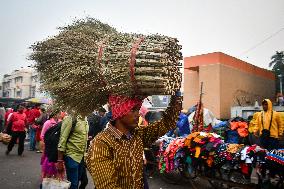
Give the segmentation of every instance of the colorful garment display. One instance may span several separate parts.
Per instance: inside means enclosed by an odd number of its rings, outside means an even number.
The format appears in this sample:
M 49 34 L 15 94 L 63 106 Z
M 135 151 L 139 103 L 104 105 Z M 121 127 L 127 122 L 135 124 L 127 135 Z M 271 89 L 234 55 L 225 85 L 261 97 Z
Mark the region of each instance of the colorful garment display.
M 183 138 L 165 138 L 161 144 L 160 145 L 160 152 L 159 150 L 160 157 L 159 168 L 161 172 L 167 171 L 165 172 L 170 172 L 175 169 L 179 167 L 180 162 L 180 158 L 184 157 L 185 155 L 183 150 L 181 149 L 184 147 L 184 143 L 185 139 Z
M 237 121 L 239 122 L 231 122 L 230 124 L 231 130 L 237 130 L 238 134 L 242 137 L 244 137 L 248 136 L 248 124 L 245 122 Z
M 179 118 L 177 122 L 178 134 L 180 136 L 185 136 L 189 134 L 190 134 L 190 130 L 189 126 L 188 117 L 186 114 L 182 113 L 180 113 Z
M 182 166 L 181 168 L 188 167 L 188 171 L 192 172 L 197 170 L 201 172 L 212 170 L 210 171 L 221 168 L 221 172 L 229 172 L 233 170 L 243 174 L 244 178 L 250 178 L 251 171 L 257 164 L 257 170 L 260 170 L 262 165 L 266 163 L 265 161 L 270 161 L 284 167 L 284 149 L 268 151 L 257 145 L 250 145 L 225 143 L 220 136 L 214 133 L 196 132 L 190 134 L 185 138 L 167 138 L 161 143 L 159 157 L 160 158 L 159 167 L 161 172 L 170 172 Z M 236 127 L 234 129 L 241 127 L 243 123 L 237 122 L 232 126 Z M 232 178 L 227 173 L 226 177 L 232 181 L 236 181 L 236 179 Z M 238 133 L 236 130 L 234 132 Z
M 269 161 L 274 161 L 274 162 L 283 166 L 284 166 L 284 149 L 277 149 L 279 150 L 274 149 L 276 150 L 271 150 L 271 151 L 267 153 L 266 159 Z

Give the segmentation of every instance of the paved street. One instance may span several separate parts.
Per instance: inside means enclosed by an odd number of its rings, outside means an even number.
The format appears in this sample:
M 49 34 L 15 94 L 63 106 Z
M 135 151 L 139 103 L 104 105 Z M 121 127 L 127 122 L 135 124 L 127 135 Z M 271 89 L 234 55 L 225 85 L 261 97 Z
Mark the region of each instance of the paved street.
M 40 178 L 40 156 L 42 155 L 34 152 L 27 151 L 27 142 L 25 146 L 24 156 L 22 157 L 17 156 L 17 146 L 15 146 L 13 150 L 8 157 L 4 154 L 7 146 L 1 143 L 0 144 L 0 189 L 35 189 L 39 188 Z M 173 185 L 165 183 L 159 176 L 156 176 L 148 181 L 151 189 L 183 189 L 190 188 L 188 184 L 177 185 Z M 93 189 L 93 184 L 92 179 L 89 179 L 89 183 L 87 189 Z M 201 188 L 198 186 L 197 184 L 197 188 Z M 204 185 L 201 187 L 204 188 Z

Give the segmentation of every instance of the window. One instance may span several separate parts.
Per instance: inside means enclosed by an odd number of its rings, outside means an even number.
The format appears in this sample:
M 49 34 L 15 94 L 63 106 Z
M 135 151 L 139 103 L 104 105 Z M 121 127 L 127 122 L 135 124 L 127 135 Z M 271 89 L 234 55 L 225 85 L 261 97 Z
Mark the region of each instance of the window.
M 36 87 L 34 86 L 35 87 L 30 87 L 30 97 L 33 97 L 34 99 L 35 95 L 35 91 Z
M 3 91 L 3 97 L 9 97 L 9 91 Z
M 170 97 L 166 95 L 153 95 L 152 98 L 152 102 L 154 107 L 167 107 L 169 102 Z
M 16 77 L 15 80 L 15 84 L 19 82 L 22 83 L 23 81 L 23 77 L 19 76 L 21 77 Z
M 8 80 L 7 82 L 3 82 L 3 90 L 4 90 L 10 87 L 10 82 Z
M 32 81 L 33 82 L 37 82 L 38 80 L 38 76 L 36 75 L 31 77 Z
M 18 90 L 16 93 L 16 98 L 21 98 L 22 96 L 22 90 Z

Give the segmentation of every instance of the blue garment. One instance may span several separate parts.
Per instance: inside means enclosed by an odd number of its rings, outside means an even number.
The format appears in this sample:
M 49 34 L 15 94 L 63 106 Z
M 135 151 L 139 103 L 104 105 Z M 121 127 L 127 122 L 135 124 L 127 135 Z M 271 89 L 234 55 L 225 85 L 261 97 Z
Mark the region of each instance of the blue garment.
M 33 150 L 34 152 L 36 145 L 36 137 L 35 139 L 36 135 L 36 130 L 32 128 L 30 128 L 29 132 L 29 136 L 30 140 L 29 138 L 30 144 L 30 150 Z
M 100 123 L 101 127 L 104 128 L 105 128 L 107 124 L 112 118 L 112 113 L 110 110 L 109 112 L 105 114 L 105 116 L 101 118 Z
M 183 113 L 180 113 L 177 124 L 177 126 L 179 130 L 178 129 L 179 133 L 179 136 L 188 136 L 186 135 L 190 134 L 190 130 L 189 125 L 188 116 Z
M 193 106 L 188 109 L 188 113 L 187 114 L 189 115 L 197 110 L 197 105 L 195 105 Z
M 82 175 L 84 166 L 83 161 L 83 160 L 79 163 L 75 161 L 70 157 L 69 156 L 65 156 L 64 158 L 66 170 L 67 180 L 71 182 L 71 186 L 70 189 L 78 189 L 79 181 Z
M 174 135 L 176 134 L 174 134 L 175 129 L 173 129 L 169 131 L 165 134 L 168 138 L 169 137 L 178 137 Z
M 225 142 L 228 143 L 234 144 L 238 144 L 239 142 L 239 135 L 237 131 L 233 130 L 228 130 L 227 133 L 227 138 Z
M 213 129 L 217 129 L 222 127 L 226 127 L 230 124 L 229 123 L 228 121 L 223 121 L 219 123 L 214 126 L 213 125 Z

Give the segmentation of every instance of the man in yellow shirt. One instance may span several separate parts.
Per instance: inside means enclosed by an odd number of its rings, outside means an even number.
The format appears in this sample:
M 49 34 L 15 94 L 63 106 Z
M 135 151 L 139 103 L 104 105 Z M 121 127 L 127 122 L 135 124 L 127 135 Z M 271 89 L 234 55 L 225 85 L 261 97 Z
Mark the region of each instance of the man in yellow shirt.
M 278 148 L 279 144 L 279 140 L 278 142 L 279 137 L 283 135 L 283 125 L 281 121 L 279 113 L 275 111 L 273 111 L 272 103 L 269 99 L 265 99 L 262 103 L 263 111 L 255 113 L 252 121 L 250 125 L 250 129 L 252 130 L 254 135 L 259 136 L 261 145 L 265 148 L 270 149 Z

